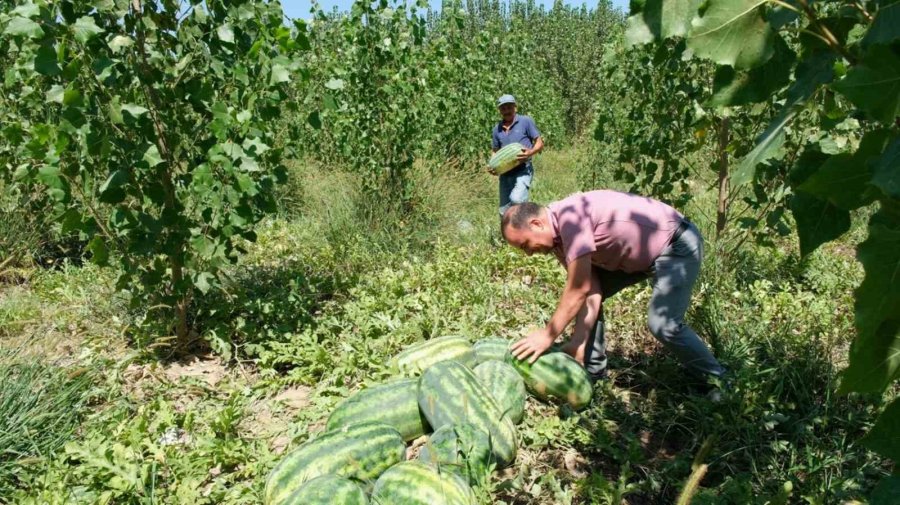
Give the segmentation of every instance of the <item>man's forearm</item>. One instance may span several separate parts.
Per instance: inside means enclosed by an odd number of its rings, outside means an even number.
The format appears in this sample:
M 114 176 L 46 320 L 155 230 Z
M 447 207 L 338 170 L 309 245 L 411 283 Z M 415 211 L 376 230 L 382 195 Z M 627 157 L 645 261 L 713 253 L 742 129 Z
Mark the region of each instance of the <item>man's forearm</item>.
M 563 295 L 557 308 L 550 320 L 547 326 L 547 331 L 554 339 L 564 332 L 566 326 L 575 318 L 584 305 L 587 295 L 577 290 L 567 290 Z
M 542 151 L 544 145 L 542 137 L 538 137 L 538 138 L 535 142 L 531 152 L 532 155 L 536 154 Z

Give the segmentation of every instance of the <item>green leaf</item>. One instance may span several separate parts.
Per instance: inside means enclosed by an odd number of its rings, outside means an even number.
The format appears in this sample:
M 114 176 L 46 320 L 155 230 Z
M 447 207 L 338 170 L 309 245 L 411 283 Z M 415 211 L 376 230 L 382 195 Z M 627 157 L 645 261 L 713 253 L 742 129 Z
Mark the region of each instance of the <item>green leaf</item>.
M 149 167 L 153 167 L 158 165 L 164 162 L 163 158 L 162 158 L 156 145 L 150 145 L 143 155 L 143 160 L 148 163 Z
M 253 153 L 257 156 L 261 155 L 269 150 L 271 148 L 257 137 L 252 137 L 244 140 L 242 144 L 243 150 L 249 153 Z
M 73 31 L 75 39 L 79 42 L 83 44 L 105 31 L 96 25 L 94 18 L 88 16 L 84 16 L 77 19 L 73 26 Z
M 900 1 L 880 8 L 875 17 L 875 18 L 862 41 L 863 47 L 878 44 L 888 45 L 892 43 L 900 37 Z
M 900 371 L 900 211 L 883 207 L 870 218 L 868 238 L 857 247 L 857 258 L 862 263 L 865 273 L 864 280 L 855 292 L 855 321 L 857 336 L 851 346 L 849 364 L 844 373 L 840 389 L 844 392 L 852 391 L 878 393 L 884 390 L 891 381 L 897 378 Z
M 110 120 L 113 124 L 124 124 L 124 118 L 121 111 L 121 107 L 120 100 L 118 96 L 113 96 L 108 105 L 108 116 Z
M 57 54 L 53 46 L 49 44 L 42 44 L 35 55 L 34 64 L 35 71 L 43 75 L 50 76 L 54 76 L 59 75 L 61 71 L 57 61 Z
M 207 294 L 212 287 L 210 282 L 215 280 L 215 276 L 208 272 L 201 272 L 194 278 L 194 284 L 203 294 Z
M 105 266 L 109 264 L 109 254 L 108 249 L 102 237 L 96 234 L 88 243 L 85 249 L 92 253 L 91 261 L 96 264 L 101 266 Z
M 100 187 L 100 201 L 109 204 L 115 204 L 124 200 L 126 196 L 125 191 L 121 188 L 130 181 L 128 172 L 122 169 L 119 169 L 114 171 Z
M 811 97 L 822 85 L 831 82 L 834 78 L 834 54 L 821 52 L 802 59 L 796 68 L 794 81 L 787 91 L 787 104 L 800 105 Z
M 126 48 L 130 47 L 134 44 L 134 40 L 127 36 L 117 35 L 111 39 L 108 44 L 110 48 L 114 54 L 118 54 Z
M 36 5 L 30 1 L 26 3 L 15 8 L 12 12 L 12 14 L 28 18 L 34 18 L 40 16 L 40 8 Z
M 716 70 L 713 85 L 713 95 L 710 100 L 710 104 L 714 106 L 735 106 L 766 101 L 781 88 L 788 84 L 795 59 L 795 55 L 780 36 L 775 38 L 775 54 L 764 64 L 747 71 L 737 71 L 731 66 L 719 66 Z
M 873 161 L 873 169 L 872 184 L 880 189 L 886 195 L 892 198 L 900 199 L 900 137 L 896 137 L 880 157 Z
M 110 12 L 115 10 L 116 4 L 114 0 L 94 0 L 90 3 L 100 12 Z
M 312 111 L 308 116 L 307 121 L 309 125 L 316 129 L 321 129 L 322 124 L 321 121 L 320 116 L 318 111 Z
M 328 89 L 333 90 L 340 90 L 344 88 L 344 81 L 340 79 L 332 78 L 326 82 L 324 86 Z
M 705 11 L 702 17 L 694 18 L 687 42 L 688 47 L 698 56 L 709 59 L 720 64 L 732 66 L 737 69 L 749 69 L 763 64 L 771 57 L 774 51 L 773 44 L 775 35 L 770 26 L 763 17 L 763 7 L 767 4 L 767 0 L 709 0 Z
M 26 17 L 16 16 L 11 19 L 4 30 L 4 34 L 15 36 L 21 36 L 34 39 L 42 37 L 44 34 L 43 30 L 39 24 Z
M 755 175 L 756 168 L 759 164 L 776 157 L 785 140 L 785 126 L 796 116 L 796 111 L 792 108 L 785 108 L 781 113 L 756 140 L 754 149 L 743 158 L 731 177 L 730 181 L 735 187 L 752 181 Z
M 55 166 L 43 166 L 38 169 L 38 180 L 49 187 L 58 189 L 63 187 L 65 183 L 60 175 L 61 173 L 59 168 Z
M 136 119 L 149 111 L 146 108 L 138 105 L 129 103 L 121 105 L 120 110 L 127 112 Z
M 627 19 L 625 37 L 627 45 L 645 44 L 673 37 L 684 37 L 690 29 L 692 19 L 696 16 L 698 7 L 700 3 L 698 0 L 649 0 L 640 8 L 640 12 L 632 12 L 632 16 Z
M 63 104 L 67 106 L 80 106 L 83 104 L 82 100 L 82 96 L 81 92 L 73 87 L 76 83 L 72 83 L 65 91 L 63 98 Z
M 804 257 L 810 254 L 822 244 L 838 238 L 850 229 L 851 220 L 849 211 L 841 209 L 826 201 L 803 192 L 799 192 L 791 197 L 791 210 L 796 221 L 801 255 Z
M 824 199 L 845 210 L 852 210 L 872 202 L 875 196 L 869 189 L 872 177 L 871 161 L 882 153 L 889 140 L 889 132 L 882 129 L 866 133 L 856 152 L 851 154 L 840 154 L 832 156 L 800 185 L 798 189 Z
M 322 107 L 328 110 L 336 111 L 339 107 L 336 100 L 333 95 L 329 94 L 325 94 L 323 98 Z
M 882 479 L 872 492 L 869 498 L 869 505 L 895 505 L 900 503 L 900 476 L 889 476 Z
M 900 462 L 900 398 L 895 398 L 884 410 L 877 419 L 876 423 L 866 435 L 862 441 L 863 444 L 871 450 L 889 459 Z
M 217 28 L 217 35 L 220 40 L 227 43 L 234 43 L 234 33 L 231 25 L 226 23 L 222 25 Z
M 63 102 L 65 92 L 65 88 L 55 83 L 46 94 L 46 102 L 51 103 L 57 103 L 62 104 Z
M 270 82 L 269 80 L 270 85 L 273 85 L 290 81 L 290 74 L 287 68 L 279 64 L 277 64 L 272 66 L 271 73 Z
M 887 125 L 892 125 L 895 119 L 900 113 L 900 58 L 889 47 L 877 45 L 871 47 L 866 53 L 859 64 L 853 67 L 843 79 L 832 84 L 832 88 L 844 95 L 859 108 L 865 111 L 872 117 Z

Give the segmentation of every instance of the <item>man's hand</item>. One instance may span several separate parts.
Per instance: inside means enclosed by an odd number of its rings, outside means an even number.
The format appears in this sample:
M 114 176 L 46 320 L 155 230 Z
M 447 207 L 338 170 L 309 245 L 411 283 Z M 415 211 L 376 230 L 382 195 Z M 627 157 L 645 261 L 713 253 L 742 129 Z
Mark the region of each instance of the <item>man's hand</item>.
M 510 348 L 511 352 L 515 358 L 521 360 L 528 359 L 529 363 L 534 363 L 546 350 L 550 348 L 555 339 L 545 327 L 531 332 L 524 338 L 514 343 Z
M 494 176 L 496 176 L 498 175 L 495 169 L 491 168 L 490 166 L 486 166 L 486 171 L 490 174 Z
M 526 160 L 533 155 L 533 151 L 529 149 L 523 148 L 521 152 L 517 155 L 517 161 L 522 162 Z

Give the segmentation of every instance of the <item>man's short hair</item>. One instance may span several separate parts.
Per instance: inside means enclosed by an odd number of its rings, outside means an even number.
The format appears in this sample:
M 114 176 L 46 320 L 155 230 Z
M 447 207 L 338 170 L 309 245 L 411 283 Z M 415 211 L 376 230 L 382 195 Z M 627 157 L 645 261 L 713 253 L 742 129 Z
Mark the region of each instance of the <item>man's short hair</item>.
M 501 221 L 501 232 L 505 235 L 505 230 L 510 226 L 516 229 L 523 229 L 531 219 L 540 217 L 543 207 L 533 202 L 526 202 L 518 204 L 512 204 L 505 212 Z

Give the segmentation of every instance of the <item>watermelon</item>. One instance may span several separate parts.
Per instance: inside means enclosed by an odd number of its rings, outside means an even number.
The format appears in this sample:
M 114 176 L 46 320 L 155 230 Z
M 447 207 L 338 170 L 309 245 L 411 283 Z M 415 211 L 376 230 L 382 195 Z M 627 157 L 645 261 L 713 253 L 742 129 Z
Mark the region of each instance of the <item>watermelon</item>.
M 507 416 L 502 416 L 503 412 L 487 389 L 482 386 L 472 371 L 462 364 L 452 361 L 445 361 L 429 367 L 420 377 L 418 395 L 419 406 L 431 426 L 436 430 L 446 425 L 469 423 L 489 434 L 493 453 L 499 465 L 504 466 L 512 462 L 515 458 L 517 446 L 516 429 L 511 419 Z
M 492 337 L 477 340 L 474 344 L 473 348 L 475 355 L 476 365 L 489 360 L 508 361 L 510 341 L 502 338 Z
M 475 484 L 483 481 L 489 473 L 493 458 L 491 453 L 490 440 L 487 433 L 470 424 L 462 424 L 446 425 L 433 433 L 426 444 L 419 452 L 418 459 L 441 470 L 455 473 L 466 479 L 470 483 Z
M 492 360 L 488 360 L 475 367 L 474 372 L 482 384 L 491 393 L 504 414 L 517 424 L 521 421 L 524 415 L 525 402 L 527 394 L 523 379 L 516 370 L 508 363 Z
M 409 347 L 397 355 L 394 359 L 394 368 L 405 375 L 419 375 L 428 367 L 439 362 L 449 360 L 458 361 L 469 367 L 475 366 L 475 357 L 471 344 L 462 336 L 445 336 L 428 340 Z
M 450 472 L 442 472 L 432 467 L 416 461 L 408 461 L 396 465 L 384 472 L 375 483 L 371 498 L 372 503 L 378 505 L 475 505 L 476 501 L 473 491 L 463 479 Z
M 559 400 L 568 404 L 576 410 L 584 408 L 590 403 L 592 394 L 592 384 L 586 371 L 575 359 L 563 352 L 549 352 L 542 355 L 534 364 L 530 364 L 525 360 L 519 360 L 511 356 L 509 361 L 522 377 L 528 390 L 539 398 L 546 400 Z
M 498 175 L 505 173 L 522 164 L 517 159 L 517 157 L 525 147 L 519 143 L 511 143 L 498 150 L 491 158 L 488 163 L 489 168 L 493 169 Z
M 368 501 L 365 493 L 359 484 L 351 480 L 332 475 L 323 475 L 305 483 L 281 503 L 285 505 L 367 505 Z
M 313 478 L 329 474 L 363 481 L 374 479 L 388 468 L 405 459 L 405 445 L 402 437 L 396 429 L 384 423 L 372 422 L 365 422 L 346 426 L 338 430 L 328 432 L 306 442 L 283 457 L 270 473 L 267 480 L 265 490 L 265 504 L 270 505 L 281 504 L 302 485 Z
M 366 421 L 378 421 L 392 426 L 398 430 L 406 441 L 413 440 L 431 431 L 420 411 L 417 400 L 418 380 L 410 378 L 391 381 L 364 389 L 339 403 L 328 419 L 325 430 L 331 431 L 355 423 Z

